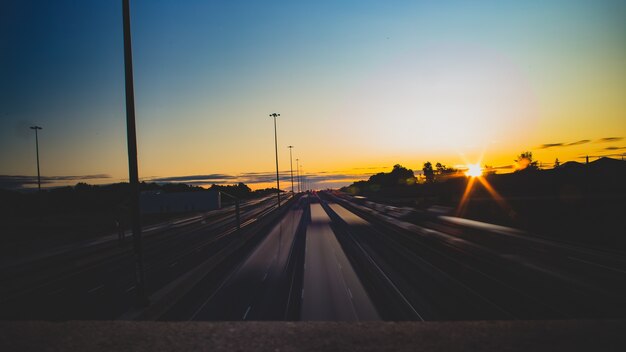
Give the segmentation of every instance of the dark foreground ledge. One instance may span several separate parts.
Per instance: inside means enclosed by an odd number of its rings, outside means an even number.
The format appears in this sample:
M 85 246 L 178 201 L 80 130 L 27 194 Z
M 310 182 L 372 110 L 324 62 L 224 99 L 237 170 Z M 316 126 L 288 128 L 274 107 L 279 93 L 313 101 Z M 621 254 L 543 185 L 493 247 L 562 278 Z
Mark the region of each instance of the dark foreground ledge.
M 565 351 L 626 351 L 626 320 L 573 320 L 569 321 L 508 321 L 446 322 L 359 323 L 283 322 L 143 322 L 121 321 L 108 322 L 86 321 L 58 322 L 0 322 L 0 351 L 109 351 L 113 350 L 158 351 L 184 350 L 193 351 L 328 351 L 341 350 L 380 351 L 384 350 L 403 351 Z

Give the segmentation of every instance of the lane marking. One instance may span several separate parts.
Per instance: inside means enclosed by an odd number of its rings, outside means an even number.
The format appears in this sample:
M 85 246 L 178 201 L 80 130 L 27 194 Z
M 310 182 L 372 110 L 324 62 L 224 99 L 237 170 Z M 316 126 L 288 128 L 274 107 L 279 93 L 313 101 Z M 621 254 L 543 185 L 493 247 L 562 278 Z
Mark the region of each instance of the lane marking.
M 126 294 L 127 293 L 135 289 L 135 286 L 134 285 L 130 287 L 125 290 Z
M 251 308 L 251 306 L 248 306 L 248 307 L 244 315 L 243 316 L 242 320 L 246 320 L 248 314 Z
M 262 280 L 263 283 L 266 279 L 268 275 L 268 272 L 266 271 Z
M 349 287 L 346 287 L 348 292 L 351 299 L 353 299 L 353 296 Z
M 104 284 L 102 284 L 100 285 L 89 290 L 88 289 L 88 293 L 91 293 L 96 291 L 104 287 Z
M 614 271 L 626 274 L 626 271 L 621 270 L 616 268 L 607 266 L 597 263 L 585 260 L 582 259 L 569 256 L 567 257 L 573 260 L 597 266 Z
M 170 268 L 176 266 L 178 263 L 178 261 L 174 262 L 169 265 Z

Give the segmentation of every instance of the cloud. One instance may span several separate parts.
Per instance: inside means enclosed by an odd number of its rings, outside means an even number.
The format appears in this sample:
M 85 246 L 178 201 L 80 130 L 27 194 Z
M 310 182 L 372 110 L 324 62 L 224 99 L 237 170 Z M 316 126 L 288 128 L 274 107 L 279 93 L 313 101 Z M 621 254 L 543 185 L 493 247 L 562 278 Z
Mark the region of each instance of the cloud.
M 610 147 L 607 147 L 603 149 L 605 150 L 617 150 L 626 149 L 626 147 L 608 146 Z
M 564 143 L 547 143 L 549 144 L 544 144 L 539 147 L 541 149 L 545 149 L 553 147 L 560 147 L 564 146 Z
M 515 167 L 515 165 L 503 165 L 505 166 L 501 166 L 489 167 L 489 169 L 497 170 L 510 169 L 514 169 Z
M 624 138 L 622 137 L 604 137 L 606 138 L 602 138 L 596 141 L 599 143 L 610 142 L 620 141 Z
M 565 143 L 549 143 L 543 144 L 538 148 L 541 149 L 566 147 L 572 146 L 585 144 L 590 142 L 590 140 L 586 139 L 582 140 L 576 141 L 575 142 Z
M 210 174 L 206 175 L 191 175 L 183 176 L 161 177 L 157 177 L 151 178 L 146 181 L 155 182 L 185 182 L 183 183 L 191 182 L 214 181 L 231 180 L 236 178 L 235 176 L 223 174 Z
M 107 179 L 111 179 L 111 176 L 106 174 L 96 174 L 92 175 L 70 176 L 41 176 L 41 184 L 45 186 L 52 187 L 66 185 L 71 181 L 74 182 L 78 182 L 90 180 Z M 38 184 L 37 176 L 13 175 L 0 175 L 0 188 L 14 190 L 18 190 L 28 188 L 32 188 Z
M 590 140 L 586 139 L 582 140 L 580 140 L 575 142 L 569 143 L 568 142 L 567 146 L 571 146 L 585 144 L 590 142 Z
M 338 185 L 347 185 L 356 180 L 367 180 L 373 173 L 350 173 L 321 171 L 323 172 L 313 172 L 301 174 L 301 179 L 311 184 L 333 184 L 333 186 Z M 276 180 L 276 172 L 252 172 L 240 174 L 237 180 L 245 183 L 251 185 L 263 183 L 274 183 Z M 281 188 L 286 189 L 291 188 L 291 175 L 289 171 L 281 171 L 280 176 Z M 296 172 L 294 170 L 294 184 L 297 184 Z
M 276 171 L 250 172 L 236 175 L 228 174 L 214 174 L 169 176 L 165 177 L 157 176 L 143 177 L 142 181 L 151 182 L 174 183 L 182 183 L 190 185 L 205 187 L 210 184 L 231 184 L 242 182 L 249 185 L 262 184 L 274 184 L 276 180 Z M 366 180 L 372 173 L 348 173 L 322 171 L 301 174 L 302 180 L 312 184 L 322 184 L 336 186 L 348 185 L 356 180 Z M 69 185 L 90 180 L 108 179 L 112 177 L 103 173 L 94 175 L 72 176 L 41 176 L 42 186 L 48 188 Z M 0 175 L 0 188 L 14 190 L 31 190 L 37 187 L 37 177 L 20 175 Z M 288 170 L 279 172 L 281 189 L 291 189 L 291 172 Z M 294 169 L 294 184 L 297 184 L 296 173 Z
M 364 167 L 352 168 L 352 170 L 376 170 L 385 169 L 389 169 L 392 167 L 384 166 L 379 166 L 377 167 Z

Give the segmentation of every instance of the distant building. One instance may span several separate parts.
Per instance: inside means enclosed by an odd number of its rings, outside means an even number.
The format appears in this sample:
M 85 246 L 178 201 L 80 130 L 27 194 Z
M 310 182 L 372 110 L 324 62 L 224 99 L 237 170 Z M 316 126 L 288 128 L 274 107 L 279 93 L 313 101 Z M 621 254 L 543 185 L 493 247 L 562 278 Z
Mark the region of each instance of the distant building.
M 188 212 L 193 211 L 209 211 L 221 208 L 221 196 L 219 192 L 213 191 L 182 192 L 168 193 L 160 191 L 147 191 L 141 193 L 140 198 L 141 211 L 145 214 L 158 213 Z

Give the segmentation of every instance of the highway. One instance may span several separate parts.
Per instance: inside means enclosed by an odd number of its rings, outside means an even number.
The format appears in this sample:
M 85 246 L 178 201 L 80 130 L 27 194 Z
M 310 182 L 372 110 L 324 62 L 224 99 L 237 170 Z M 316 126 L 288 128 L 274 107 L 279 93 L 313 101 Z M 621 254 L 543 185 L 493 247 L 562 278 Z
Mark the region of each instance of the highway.
M 2 268 L 0 279 L 0 319 L 34 319 L 57 320 L 92 319 L 117 319 L 134 306 L 135 298 L 134 258 L 130 239 L 120 247 L 116 241 L 108 241 L 47 257 Z M 148 294 L 154 293 L 209 258 L 219 256 L 224 250 L 238 241 L 233 208 L 231 207 L 202 215 L 149 227 L 144 234 L 144 253 L 146 288 Z M 241 204 L 241 218 L 244 228 L 252 225 L 276 208 L 275 198 L 270 197 Z
M 306 199 L 300 199 L 269 232 L 248 257 L 244 259 L 218 287 L 214 292 L 209 291 L 205 294 L 199 294 L 195 291 L 180 299 L 178 305 L 171 308 L 169 313 L 162 317 L 163 320 L 186 318 L 192 320 L 286 320 L 288 312 L 289 286 L 287 268 L 304 210 L 307 204 Z M 186 317 L 182 312 L 189 312 Z M 201 282 L 198 286 L 203 287 Z
M 326 199 L 337 223 L 336 229 L 361 249 L 355 256 L 370 257 L 387 275 L 414 309 L 424 320 L 616 318 L 626 317 L 626 305 L 623 299 L 626 293 L 626 258 L 623 253 L 605 251 L 552 241 L 496 226 L 455 218 L 443 217 L 417 221 L 417 224 L 391 217 L 329 193 L 321 195 Z M 389 306 L 387 310 L 382 309 L 387 301 L 379 300 L 379 309 L 390 319 L 398 318 L 398 311 Z M 377 291 L 375 286 L 369 290 Z
M 343 251 L 330 226 L 330 219 L 320 204 L 311 204 L 311 221 L 306 230 L 306 251 L 304 269 L 304 283 L 302 291 L 302 307 L 301 320 L 342 321 L 381 320 L 376 310 Z
M 500 226 L 442 215 L 411 217 L 399 210 L 379 205 L 369 205 L 337 192 L 297 194 L 278 209 L 273 197 L 242 205 L 242 231 L 235 231 L 232 209 L 160 225 L 147 232 L 145 244 L 146 284 L 154 304 L 137 313 L 133 306 L 135 292 L 133 270 L 134 261 L 129 244 L 122 246 L 101 244 L 3 269 L 0 308 L 0 319 L 80 320 L 87 319 L 226 320 L 357 321 L 386 320 L 484 320 L 625 318 L 626 311 L 626 254 L 555 241 Z

